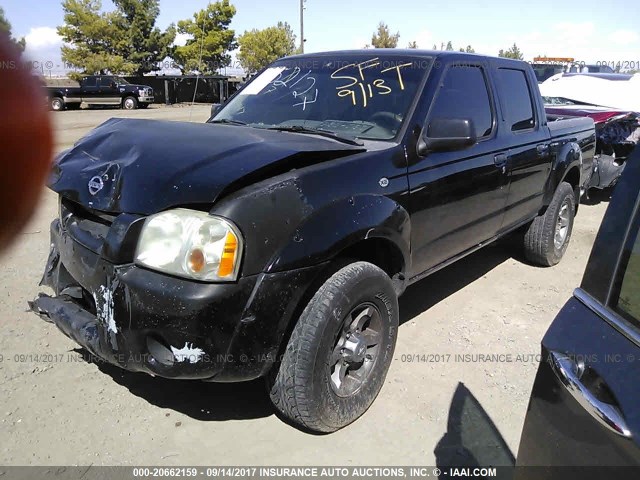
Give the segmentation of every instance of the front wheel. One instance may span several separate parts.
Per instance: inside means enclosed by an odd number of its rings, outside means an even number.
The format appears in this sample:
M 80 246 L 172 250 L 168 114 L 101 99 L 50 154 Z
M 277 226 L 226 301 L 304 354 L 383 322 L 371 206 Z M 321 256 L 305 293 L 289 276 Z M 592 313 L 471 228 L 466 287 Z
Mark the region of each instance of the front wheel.
M 128 96 L 130 97 L 127 97 L 123 100 L 122 105 L 123 109 L 132 110 L 136 109 L 138 105 L 137 99 L 134 97 Z
M 344 267 L 332 276 L 319 288 L 302 313 L 293 331 L 279 367 L 271 374 L 268 384 L 272 401 L 281 413 L 300 426 L 319 432 L 333 432 L 351 423 L 364 414 L 381 390 L 393 355 L 398 329 L 398 301 L 390 277 L 375 265 L 365 262 L 357 262 Z
M 553 266 L 561 260 L 568 246 L 571 237 L 576 207 L 576 195 L 570 184 L 563 182 L 558 187 L 549 206 L 544 214 L 536 217 L 530 225 L 524 236 L 525 257 L 533 263 L 543 266 Z

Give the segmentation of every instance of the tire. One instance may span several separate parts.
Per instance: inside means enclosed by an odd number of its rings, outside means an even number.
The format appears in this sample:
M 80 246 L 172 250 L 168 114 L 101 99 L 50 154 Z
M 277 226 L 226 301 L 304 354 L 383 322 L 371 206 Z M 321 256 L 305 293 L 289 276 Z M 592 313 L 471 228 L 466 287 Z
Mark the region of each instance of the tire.
M 53 97 L 50 102 L 50 104 L 51 110 L 56 111 L 61 111 L 65 110 L 65 104 L 64 100 L 60 97 Z
M 398 302 L 391 280 L 386 273 L 374 265 L 366 262 L 356 262 L 341 268 L 320 287 L 305 308 L 293 330 L 280 364 L 275 366 L 267 380 L 270 397 L 275 407 L 292 422 L 304 428 L 319 432 L 333 432 L 353 422 L 366 412 L 382 388 L 394 351 L 399 321 Z
M 524 251 L 526 259 L 535 264 L 542 266 L 552 266 L 557 264 L 562 258 L 570 241 L 576 208 L 575 192 L 569 183 L 563 182 L 557 188 L 552 200 L 545 213 L 535 218 L 524 235 Z
M 130 96 L 123 98 L 122 104 L 122 108 L 125 109 L 129 110 L 133 110 L 138 108 L 138 102 L 136 98 L 131 96 Z

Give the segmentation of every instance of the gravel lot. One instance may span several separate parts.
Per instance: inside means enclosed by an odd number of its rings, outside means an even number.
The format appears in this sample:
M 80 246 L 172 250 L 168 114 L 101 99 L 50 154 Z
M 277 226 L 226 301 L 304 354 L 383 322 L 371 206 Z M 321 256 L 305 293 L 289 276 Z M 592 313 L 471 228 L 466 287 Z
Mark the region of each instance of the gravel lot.
M 409 288 L 401 300 L 401 323 L 395 358 L 380 396 L 361 420 L 332 435 L 311 435 L 293 428 L 275 416 L 261 382 L 241 384 L 210 384 L 160 379 L 83 361 L 74 343 L 53 327 L 26 310 L 26 302 L 36 296 L 49 247 L 48 224 L 56 214 L 56 196 L 45 190 L 39 210 L 14 246 L 0 260 L 0 389 L 0 465 L 237 465 L 434 465 L 467 451 L 481 463 L 508 464 L 516 453 L 529 396 L 537 366 L 539 342 L 553 318 L 580 281 L 593 242 L 607 205 L 606 200 L 582 204 L 567 254 L 559 266 L 545 270 L 523 262 L 517 246 L 505 241 L 480 251 Z M 114 110 L 73 111 L 54 114 L 59 152 L 94 127 L 113 116 L 203 122 L 208 116 L 210 106 L 159 107 L 129 112 Z M 501 358 L 480 358 L 490 354 L 503 354 Z

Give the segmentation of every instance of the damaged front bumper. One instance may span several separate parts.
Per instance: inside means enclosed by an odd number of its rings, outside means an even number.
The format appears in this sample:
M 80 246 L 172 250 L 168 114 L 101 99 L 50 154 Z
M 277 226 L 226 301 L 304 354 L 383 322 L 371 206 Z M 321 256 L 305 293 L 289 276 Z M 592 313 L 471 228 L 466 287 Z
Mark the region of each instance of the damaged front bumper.
M 116 265 L 72 238 L 57 218 L 51 225 L 51 250 L 42 283 L 54 289 L 55 297 L 43 294 L 30 303 L 31 309 L 46 320 L 54 323 L 63 333 L 100 359 L 131 371 L 139 371 L 168 378 L 197 379 L 226 382 L 250 380 L 266 374 L 275 360 L 289 324 L 306 288 L 320 272 L 323 265 L 272 274 L 262 274 L 241 278 L 235 283 L 204 283 L 168 276 L 128 263 Z

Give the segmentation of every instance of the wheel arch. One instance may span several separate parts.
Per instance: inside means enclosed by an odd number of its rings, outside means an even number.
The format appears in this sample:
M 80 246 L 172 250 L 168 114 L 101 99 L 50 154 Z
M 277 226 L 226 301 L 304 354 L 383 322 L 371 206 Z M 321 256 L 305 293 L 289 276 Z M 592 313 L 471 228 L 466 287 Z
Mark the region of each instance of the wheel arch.
M 575 195 L 575 212 L 577 213 L 579 206 L 580 202 L 581 190 L 581 167 L 578 165 L 572 165 L 566 172 L 560 183 L 565 182 L 571 185 Z
M 385 272 L 391 279 L 395 291 L 398 296 L 406 289 L 406 278 L 405 273 L 410 267 L 410 218 L 407 210 L 388 197 L 369 195 L 363 195 L 335 202 L 312 214 L 299 228 L 291 240 L 274 256 L 265 270 L 266 273 L 289 270 L 315 264 L 324 264 L 316 276 L 304 289 L 296 303 L 279 339 L 277 351 L 280 358 L 300 315 L 317 290 L 334 274 L 348 264 L 359 261 L 370 262 Z M 333 241 L 326 236 L 327 225 L 331 225 Z
M 579 203 L 580 197 L 580 187 L 582 180 L 582 170 L 583 160 L 582 151 L 579 145 L 575 142 L 567 142 L 559 147 L 559 151 L 556 155 L 552 170 L 545 192 L 543 206 L 539 214 L 544 214 L 552 199 L 559 185 L 563 182 L 569 183 L 572 187 L 576 195 L 576 207 Z

